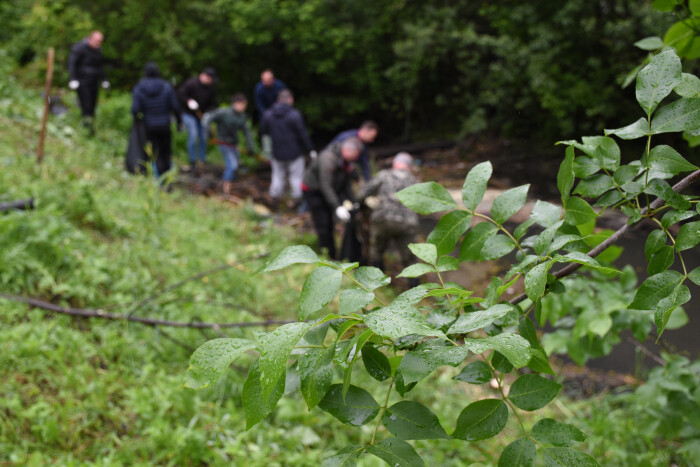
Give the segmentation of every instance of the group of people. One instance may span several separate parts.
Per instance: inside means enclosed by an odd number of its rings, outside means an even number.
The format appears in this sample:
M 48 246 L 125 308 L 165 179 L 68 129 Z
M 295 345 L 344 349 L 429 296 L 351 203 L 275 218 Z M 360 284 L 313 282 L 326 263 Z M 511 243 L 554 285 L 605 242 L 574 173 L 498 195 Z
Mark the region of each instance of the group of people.
M 263 71 L 254 91 L 254 101 L 260 117 L 259 128 L 263 153 L 271 163 L 272 175 L 269 192 L 274 204 L 280 203 L 285 194 L 287 182 L 292 206 L 309 208 L 321 249 L 326 249 L 331 258 L 339 257 L 334 240 L 334 221 L 348 222 L 361 202 L 372 207 L 368 263 L 382 267 L 382 254 L 389 241 L 395 240 L 405 266 L 410 263 L 407 245 L 415 240 L 418 223 L 418 216 L 399 202 L 394 193 L 417 182 L 412 172 L 413 160 L 408 153 L 400 153 L 395 156 L 391 168 L 372 176 L 367 145 L 377 138 L 378 128 L 374 122 L 366 121 L 359 128 L 341 132 L 318 154 L 305 127 L 303 116 L 294 106 L 294 94 L 268 69 Z M 247 151 L 254 154 L 254 145 L 246 113 L 248 101 L 244 93 L 233 94 L 230 106 L 219 108 L 216 93 L 216 70 L 209 68 L 187 80 L 176 90 L 161 75 L 157 64 L 150 62 L 144 66 L 143 77 L 133 89 L 131 114 L 145 127 L 145 140 L 149 143 L 156 176 L 170 170 L 172 149 L 171 118 L 175 119 L 178 130 L 185 128 L 187 132 L 187 149 L 191 168 L 196 169 L 205 162 L 207 145 L 212 126 L 216 127 L 216 137 L 213 141 L 219 148 L 225 163 L 223 178 L 223 191 L 229 194 L 238 166 L 239 133 L 243 133 Z M 104 37 L 100 31 L 93 31 L 89 36 L 72 47 L 69 62 L 69 87 L 77 92 L 85 126 L 93 134 L 95 109 L 99 87 L 109 88 L 104 71 L 101 47 Z M 353 189 L 354 182 L 361 178 L 363 183 L 356 196 Z

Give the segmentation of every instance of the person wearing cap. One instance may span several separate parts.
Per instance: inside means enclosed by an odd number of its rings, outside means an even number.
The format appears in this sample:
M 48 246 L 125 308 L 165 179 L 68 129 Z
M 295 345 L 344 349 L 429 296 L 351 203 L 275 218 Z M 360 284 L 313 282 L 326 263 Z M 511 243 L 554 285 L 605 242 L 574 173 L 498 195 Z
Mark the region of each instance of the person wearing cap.
M 156 177 L 165 173 L 171 168 L 171 131 L 170 116 L 174 114 L 179 129 L 181 125 L 181 114 L 174 89 L 166 80 L 162 78 L 158 66 L 153 62 L 148 62 L 144 68 L 144 76 L 134 88 L 132 94 L 132 106 L 131 110 L 134 118 L 142 118 L 144 123 L 146 140 L 151 144 L 152 155 L 155 160 L 155 173 Z
M 383 254 L 390 242 L 394 242 L 402 261 L 403 268 L 412 263 L 412 257 L 407 245 L 416 241 L 418 226 L 418 214 L 402 204 L 396 196 L 397 192 L 418 182 L 412 172 L 413 159 L 408 153 L 400 152 L 393 158 L 392 167 L 381 171 L 361 189 L 357 199 L 372 208 L 370 219 L 371 228 L 370 233 L 369 260 L 371 265 L 383 269 Z
M 361 168 L 364 180 L 367 181 L 371 179 L 370 160 L 367 145 L 374 142 L 378 133 L 378 126 L 374 121 L 368 120 L 363 122 L 358 129 L 353 129 L 342 132 L 335 137 L 331 142 L 333 143 L 342 141 L 348 138 L 353 137 L 357 138 L 363 143 L 364 147 L 359 157 L 357 165 Z
M 281 90 L 286 89 L 286 85 L 280 80 L 274 77 L 272 70 L 266 68 L 261 74 L 261 78 L 254 88 L 254 98 L 256 107 L 258 111 L 258 118 L 262 119 L 263 116 L 266 110 L 273 106 L 277 101 L 278 94 Z
M 216 74 L 214 68 L 205 68 L 200 74 L 185 81 L 179 88 L 177 93 L 183 113 L 182 118 L 188 135 L 187 144 L 190 165 L 194 167 L 199 162 L 204 164 L 206 157 L 206 138 L 205 131 L 201 120 L 204 113 L 217 109 L 217 104 L 215 84 Z
M 263 151 L 270 161 L 272 171 L 269 192 L 274 205 L 278 205 L 285 192 L 286 179 L 288 179 L 293 206 L 298 207 L 302 197 L 302 179 L 304 175 L 305 163 L 304 155 L 311 153 L 315 156 L 314 148 L 305 127 L 302 115 L 294 106 L 294 96 L 290 90 L 286 89 L 279 92 L 277 101 L 263 116 L 259 130 L 262 140 Z
M 363 147 L 362 143 L 356 138 L 349 138 L 341 142 L 333 143 L 324 149 L 310 164 L 304 175 L 302 188 L 318 238 L 320 249 L 327 249 L 330 258 L 336 259 L 336 248 L 333 236 L 334 228 L 333 215 L 343 222 L 348 222 L 351 217 L 348 207 L 344 206 L 344 201 L 348 201 L 352 207 L 355 199 L 351 184 L 355 164 Z
M 80 105 L 83 119 L 83 125 L 94 135 L 94 119 L 100 83 L 104 89 L 108 89 L 110 85 L 105 76 L 103 61 L 102 46 L 104 39 L 103 33 L 95 29 L 90 35 L 71 47 L 68 63 L 69 81 L 69 88 L 76 91 Z

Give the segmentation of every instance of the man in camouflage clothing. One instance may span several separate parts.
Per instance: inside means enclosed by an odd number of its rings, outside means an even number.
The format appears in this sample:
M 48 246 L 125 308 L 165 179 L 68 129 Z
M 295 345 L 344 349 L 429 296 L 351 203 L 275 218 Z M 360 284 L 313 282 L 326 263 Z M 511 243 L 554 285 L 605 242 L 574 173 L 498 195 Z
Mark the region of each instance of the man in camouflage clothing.
M 412 173 L 413 159 L 409 154 L 403 152 L 396 155 L 392 162 L 392 168 L 381 171 L 363 187 L 359 194 L 358 199 L 373 209 L 370 219 L 371 225 L 369 256 L 370 264 L 383 269 L 383 254 L 390 241 L 394 241 L 401 258 L 403 268 L 412 263 L 412 257 L 407 245 L 416 241 L 418 222 L 418 215 L 400 202 L 396 196 L 397 192 L 418 182 Z M 377 197 L 379 201 L 372 202 L 373 197 Z

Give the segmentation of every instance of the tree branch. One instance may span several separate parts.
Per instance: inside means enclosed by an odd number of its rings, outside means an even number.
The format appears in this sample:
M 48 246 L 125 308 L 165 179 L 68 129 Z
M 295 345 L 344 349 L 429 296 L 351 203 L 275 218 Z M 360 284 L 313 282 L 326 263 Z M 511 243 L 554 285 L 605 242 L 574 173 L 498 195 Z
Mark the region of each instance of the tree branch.
M 89 318 L 99 318 L 111 320 L 122 320 L 139 323 L 150 326 L 163 326 L 184 328 L 213 329 L 218 331 L 225 328 L 238 328 L 289 324 L 297 321 L 295 320 L 269 320 L 258 322 L 236 322 L 222 323 L 200 322 L 189 322 L 161 320 L 108 312 L 98 309 L 83 309 L 59 306 L 42 300 L 0 293 L 0 298 L 16 302 L 24 303 L 45 310 L 67 315 L 84 317 Z
M 610 246 L 618 241 L 629 229 L 629 225 L 625 224 L 612 235 L 596 247 L 586 254 L 589 256 L 594 257 L 601 253 Z M 673 186 L 674 192 L 680 192 L 700 178 L 700 169 L 689 175 Z M 576 263 L 572 263 L 553 274 L 556 280 L 570 275 L 581 267 L 583 264 Z M 641 210 L 642 217 L 650 210 L 660 207 L 664 202 L 662 198 L 657 198 L 648 206 Z M 527 294 L 523 293 L 518 296 L 510 300 L 511 305 L 519 303 L 527 298 Z

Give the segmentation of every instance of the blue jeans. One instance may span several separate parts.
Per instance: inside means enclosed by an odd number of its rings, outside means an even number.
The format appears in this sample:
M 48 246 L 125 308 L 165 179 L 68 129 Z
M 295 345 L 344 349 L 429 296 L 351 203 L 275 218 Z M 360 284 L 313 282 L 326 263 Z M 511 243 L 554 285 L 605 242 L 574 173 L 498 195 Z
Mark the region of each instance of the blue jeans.
M 186 129 L 188 137 L 187 142 L 187 149 L 190 163 L 193 164 L 198 160 L 204 162 L 206 155 L 206 137 L 204 129 L 200 120 L 194 116 L 183 112 L 182 119 Z M 199 143 L 199 157 L 197 157 L 197 143 Z
M 238 151 L 236 148 L 229 146 L 220 144 L 219 148 L 225 163 L 225 169 L 223 175 L 223 181 L 230 181 L 234 179 L 235 173 L 238 167 L 239 155 Z

